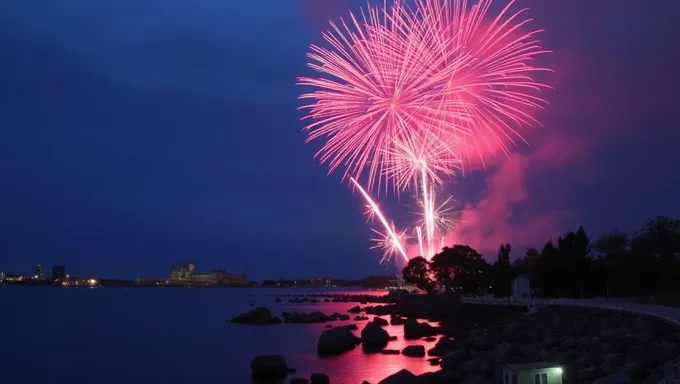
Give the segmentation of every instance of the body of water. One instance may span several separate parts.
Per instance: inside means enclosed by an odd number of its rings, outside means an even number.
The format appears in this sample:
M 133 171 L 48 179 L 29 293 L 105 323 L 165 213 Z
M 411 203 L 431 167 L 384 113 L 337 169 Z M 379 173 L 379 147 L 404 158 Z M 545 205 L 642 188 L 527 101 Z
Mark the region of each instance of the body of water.
M 250 382 L 249 364 L 254 356 L 262 354 L 281 354 L 297 372 L 287 377 L 286 383 L 293 377 L 308 377 L 312 373 L 326 373 L 335 384 L 358 384 L 365 380 L 374 383 L 403 368 L 417 374 L 436 369 L 423 358 L 411 358 L 399 355 L 364 354 L 360 347 L 336 357 L 321 358 L 316 355 L 316 345 L 319 335 L 327 324 L 335 325 L 357 323 L 359 327 L 358 336 L 365 322 L 344 321 L 321 324 L 284 324 L 261 327 L 224 323 L 230 318 L 255 306 L 267 306 L 277 316 L 286 311 L 320 311 L 327 314 L 344 313 L 357 303 L 316 303 L 290 304 L 285 296 L 282 303 L 274 303 L 275 295 L 317 293 L 321 291 L 301 289 L 262 289 L 106 288 L 88 289 L 0 286 L 0 352 L 1 382 L 68 384 L 75 383 L 190 383 L 208 382 L 236 384 Z M 403 326 L 387 326 L 385 330 L 399 339 L 389 343 L 387 349 L 398 349 L 417 344 L 430 348 L 435 343 L 419 340 L 406 342 L 403 338 Z M 367 293 L 363 291 L 334 290 L 327 293 Z

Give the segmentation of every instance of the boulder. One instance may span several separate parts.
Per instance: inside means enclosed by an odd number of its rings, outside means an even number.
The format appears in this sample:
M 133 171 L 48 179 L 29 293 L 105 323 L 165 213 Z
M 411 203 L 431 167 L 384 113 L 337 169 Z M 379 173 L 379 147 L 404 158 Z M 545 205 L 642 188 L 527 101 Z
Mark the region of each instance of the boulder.
M 330 380 L 328 376 L 322 373 L 313 373 L 311 376 L 311 384 L 329 384 Z
M 288 368 L 286 361 L 281 355 L 261 355 L 256 357 L 252 360 L 250 365 L 252 377 L 256 379 L 279 380 L 284 378 L 292 370 Z
M 361 332 L 361 340 L 364 347 L 370 349 L 382 349 L 387 344 L 390 339 L 388 332 L 383 329 L 380 325 L 374 322 L 368 322 L 364 328 Z
M 305 378 L 292 378 L 289 384 L 309 384 L 309 380 Z
M 385 326 L 389 325 L 389 322 L 386 320 L 380 317 L 375 317 L 373 320 L 373 322 L 382 327 L 383 326 Z
M 428 355 L 433 356 L 439 356 L 439 357 L 443 356 L 450 351 L 454 350 L 457 345 L 456 341 L 452 338 L 447 336 L 442 336 L 437 342 L 434 347 L 428 350 Z
M 414 384 L 419 382 L 419 378 L 406 369 L 403 369 L 398 372 L 380 381 L 379 384 Z
M 414 318 L 408 318 L 404 324 L 404 335 L 406 339 L 416 339 L 428 336 L 436 335 L 437 331 L 438 330 L 427 323 L 420 323 Z
M 420 345 L 412 345 L 404 348 L 401 352 L 401 354 L 410 357 L 424 357 L 425 355 L 425 350 L 424 346 Z
M 311 312 L 310 314 L 295 311 L 293 312 L 285 312 L 282 314 L 285 322 L 288 323 L 299 323 L 303 324 L 316 323 L 321 323 L 331 321 L 335 319 L 318 311 Z
M 357 314 L 361 312 L 361 310 L 360 306 L 354 306 L 348 310 L 348 312 Z
M 400 354 L 400 352 L 399 350 L 389 349 L 384 349 L 379 352 L 384 355 L 396 355 Z
M 258 307 L 248 311 L 250 312 L 240 314 L 233 318 L 228 322 L 233 323 L 255 325 L 264 325 L 277 324 L 281 323 L 281 319 L 272 315 L 268 308 L 264 307 Z
M 336 327 L 322 332 L 317 343 L 317 353 L 320 355 L 334 355 L 343 353 L 353 349 L 354 347 L 360 343 L 360 339 L 355 336 L 350 330 L 345 327 Z

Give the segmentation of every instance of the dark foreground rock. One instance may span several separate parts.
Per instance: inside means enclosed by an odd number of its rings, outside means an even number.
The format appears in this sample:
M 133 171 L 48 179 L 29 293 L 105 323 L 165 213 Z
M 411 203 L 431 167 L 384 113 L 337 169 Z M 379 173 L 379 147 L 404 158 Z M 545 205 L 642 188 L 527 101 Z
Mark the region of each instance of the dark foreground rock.
M 407 339 L 416 339 L 428 336 L 436 335 L 440 331 L 434 327 L 427 323 L 423 323 L 419 322 L 414 318 L 410 318 L 405 321 L 404 327 L 404 337 Z
M 311 376 L 311 384 L 329 384 L 330 380 L 328 376 L 322 373 L 313 373 Z
M 425 355 L 425 350 L 424 346 L 420 345 L 412 345 L 404 348 L 401 352 L 401 354 L 410 357 L 424 357 Z
M 251 362 L 250 366 L 253 379 L 262 380 L 279 380 L 284 378 L 289 373 L 295 371 L 289 368 L 284 358 L 280 355 L 262 355 L 254 358 Z
M 561 366 L 564 371 L 564 383 L 658 383 L 663 377 L 663 365 L 680 355 L 680 330 L 656 320 L 613 311 L 563 307 L 544 307 L 536 314 L 500 317 L 478 318 L 479 323 L 455 328 L 443 324 L 442 330 L 450 334 L 439 339 L 435 346 L 428 351 L 428 355 L 441 359 L 430 362 L 440 364 L 442 370 L 419 376 L 419 382 L 436 383 L 452 382 L 473 383 L 501 382 L 501 367 L 505 364 L 514 364 L 547 361 Z
M 378 323 L 374 322 L 368 322 L 364 328 L 361 332 L 361 338 L 362 346 L 365 350 L 378 351 L 385 347 L 390 340 L 390 336 L 387 331 L 382 328 Z
M 255 325 L 264 325 L 277 324 L 281 323 L 281 319 L 272 315 L 268 308 L 264 307 L 257 307 L 246 313 L 240 314 L 233 318 L 228 322 L 233 323 Z
M 360 339 L 353 334 L 350 330 L 344 327 L 337 327 L 323 331 L 318 339 L 317 348 L 317 353 L 322 356 L 334 355 L 343 353 L 353 349 L 360 343 Z
M 418 378 L 409 371 L 404 369 L 380 381 L 379 384 L 415 384 L 419 382 Z

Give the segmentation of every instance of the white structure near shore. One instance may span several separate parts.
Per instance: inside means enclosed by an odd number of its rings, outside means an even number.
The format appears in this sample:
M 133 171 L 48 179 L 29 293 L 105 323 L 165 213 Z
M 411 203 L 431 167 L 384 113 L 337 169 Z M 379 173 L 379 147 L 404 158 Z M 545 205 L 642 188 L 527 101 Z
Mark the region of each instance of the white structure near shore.
M 535 362 L 537 363 L 513 364 L 504 366 L 503 371 L 503 384 L 562 384 L 562 368 L 551 363 L 545 362 Z
M 512 282 L 512 298 L 516 300 L 526 299 L 531 298 L 532 294 L 531 289 L 531 285 L 530 281 L 528 277 L 523 275 L 517 276 Z

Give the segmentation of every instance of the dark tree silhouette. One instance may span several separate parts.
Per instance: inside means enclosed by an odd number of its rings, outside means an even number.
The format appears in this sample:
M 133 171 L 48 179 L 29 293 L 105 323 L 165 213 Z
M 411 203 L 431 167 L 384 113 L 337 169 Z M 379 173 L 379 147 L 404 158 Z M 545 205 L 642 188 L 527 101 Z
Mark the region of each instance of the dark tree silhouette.
M 645 241 L 647 249 L 663 259 L 669 261 L 676 259 L 680 249 L 680 220 L 671 220 L 666 217 L 660 216 L 655 219 L 645 221 L 644 226 L 640 233 L 640 240 Z
M 492 285 L 495 295 L 504 296 L 511 294 L 511 280 L 522 273 L 531 279 L 536 296 L 561 297 L 622 296 L 637 296 L 680 291 L 680 221 L 661 216 L 645 222 L 641 230 L 632 237 L 618 229 L 604 234 L 591 244 L 590 239 L 583 227 L 546 242 L 540 251 L 531 247 L 523 257 L 511 261 L 511 244 L 502 244 L 499 248 L 495 262 L 490 267 L 477 251 L 463 244 L 445 248 L 428 263 L 424 258 L 412 259 L 403 271 L 405 280 L 416 285 L 429 292 L 434 292 L 437 288 L 479 294 Z
M 434 293 L 436 288 L 436 283 L 433 278 L 430 277 L 431 274 L 430 269 L 430 263 L 424 258 L 420 256 L 410 259 L 406 266 L 402 271 L 403 278 L 408 283 L 416 285 L 419 288 L 424 290 L 430 294 Z
M 510 258 L 511 248 L 511 244 L 502 244 L 499 248 L 497 255 L 497 259 L 491 267 L 491 283 L 494 295 L 501 297 L 506 297 L 511 295 L 511 287 L 512 281 L 516 276 L 515 269 L 511 267 Z
M 439 285 L 450 291 L 455 288 L 461 291 L 468 293 L 479 292 L 487 283 L 485 279 L 488 268 L 487 264 L 480 253 L 468 246 L 464 245 L 456 245 L 451 248 L 446 247 L 438 254 L 433 257 L 430 265 L 433 273 Z

